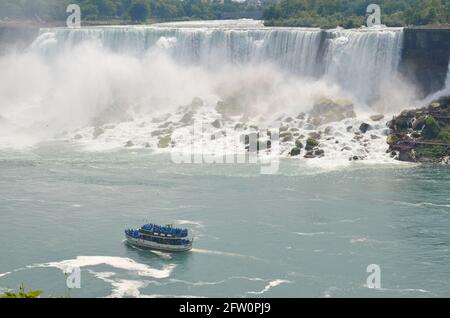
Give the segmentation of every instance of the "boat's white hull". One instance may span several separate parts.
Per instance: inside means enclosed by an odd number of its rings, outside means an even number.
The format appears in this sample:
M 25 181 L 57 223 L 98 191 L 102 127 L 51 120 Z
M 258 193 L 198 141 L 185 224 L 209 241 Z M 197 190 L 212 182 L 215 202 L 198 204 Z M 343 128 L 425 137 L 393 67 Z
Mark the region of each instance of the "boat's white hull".
M 170 245 L 160 244 L 146 240 L 133 238 L 127 235 L 126 234 L 126 239 L 129 244 L 139 247 L 144 248 L 162 251 L 171 252 L 183 252 L 190 251 L 192 248 L 192 244 L 190 245 Z

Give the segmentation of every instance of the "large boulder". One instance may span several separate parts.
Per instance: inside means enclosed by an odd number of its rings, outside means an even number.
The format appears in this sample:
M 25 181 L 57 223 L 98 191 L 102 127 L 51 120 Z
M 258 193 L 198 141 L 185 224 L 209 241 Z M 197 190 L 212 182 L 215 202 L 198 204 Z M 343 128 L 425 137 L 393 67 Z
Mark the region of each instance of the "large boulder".
M 362 123 L 359 128 L 360 131 L 364 134 L 368 131 L 372 129 L 372 126 L 366 123 Z
M 215 128 L 218 129 L 222 127 L 222 123 L 218 120 L 216 120 L 210 124 Z
M 301 153 L 301 149 L 297 147 L 294 147 L 290 152 L 290 156 L 295 157 L 295 156 L 299 156 Z
M 318 101 L 314 104 L 313 108 L 310 112 L 310 116 L 309 123 L 310 123 L 316 126 L 327 124 L 333 122 L 338 122 L 348 118 L 355 118 L 356 114 L 354 110 L 354 106 L 352 102 L 348 100 L 338 100 L 334 101 L 330 99 L 324 98 Z
M 371 120 L 375 122 L 377 122 L 383 120 L 385 116 L 381 114 L 377 114 L 379 115 L 374 115 L 370 117 Z
M 170 136 L 162 136 L 164 137 L 160 137 L 159 140 L 158 144 L 158 148 L 168 148 L 171 143 L 172 140 Z
M 305 149 L 308 151 L 313 149 L 319 145 L 319 143 L 316 139 L 312 138 L 308 138 L 307 140 Z
M 241 115 L 245 113 L 245 106 L 236 98 L 229 98 L 223 101 L 219 101 L 216 106 L 216 111 L 223 115 L 227 117 L 232 116 L 237 116 Z
M 303 149 L 304 147 L 304 146 L 300 138 L 298 138 L 295 142 L 296 147 L 300 149 Z

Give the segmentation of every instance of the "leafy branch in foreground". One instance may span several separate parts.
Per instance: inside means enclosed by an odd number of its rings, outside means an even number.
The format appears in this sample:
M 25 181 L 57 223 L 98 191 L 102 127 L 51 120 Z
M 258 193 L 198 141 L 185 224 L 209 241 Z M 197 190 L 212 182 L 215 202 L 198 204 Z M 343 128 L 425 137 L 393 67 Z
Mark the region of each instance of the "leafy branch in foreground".
M 23 284 L 19 287 L 19 291 L 17 292 L 12 292 L 10 291 L 3 294 L 1 295 L 0 293 L 0 298 L 39 298 L 43 293 L 43 291 L 38 290 L 34 291 L 32 290 L 26 291 Z

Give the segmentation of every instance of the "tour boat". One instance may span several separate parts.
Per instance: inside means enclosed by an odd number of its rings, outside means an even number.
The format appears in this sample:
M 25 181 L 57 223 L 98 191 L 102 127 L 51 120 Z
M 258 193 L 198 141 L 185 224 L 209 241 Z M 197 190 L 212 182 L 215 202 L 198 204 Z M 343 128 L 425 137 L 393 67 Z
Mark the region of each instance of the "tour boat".
M 189 238 L 189 232 L 187 229 L 175 228 L 171 225 L 162 226 L 154 224 L 147 224 L 138 229 L 129 229 L 125 230 L 126 239 L 129 244 L 139 247 L 170 252 L 180 252 L 191 251 L 193 244 L 193 238 Z

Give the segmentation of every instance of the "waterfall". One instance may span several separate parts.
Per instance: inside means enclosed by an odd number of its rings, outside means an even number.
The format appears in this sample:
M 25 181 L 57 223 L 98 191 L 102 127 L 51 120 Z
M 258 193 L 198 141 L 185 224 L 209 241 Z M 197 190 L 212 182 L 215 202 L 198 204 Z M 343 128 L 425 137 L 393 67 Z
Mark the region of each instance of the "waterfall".
M 118 26 L 70 28 L 44 28 L 26 52 L 0 57 L 0 116 L 3 144 L 17 145 L 20 135 L 24 145 L 53 138 L 78 129 L 106 123 L 123 124 L 110 140 L 119 140 L 144 126 L 149 117 L 178 113 L 178 107 L 189 105 L 196 96 L 203 100 L 206 108 L 214 111 L 219 101 L 226 102 L 240 111 L 251 120 L 274 122 L 282 115 L 297 117 L 300 112 L 308 112 L 319 98 L 351 99 L 358 114 L 368 112 L 393 111 L 396 105 L 404 106 L 407 101 L 396 76 L 402 48 L 403 30 L 399 29 L 323 30 L 311 28 L 265 28 L 261 21 L 243 20 L 239 21 L 185 22 L 159 24 L 148 26 Z
M 105 27 L 96 27 L 77 29 L 42 29 L 39 37 L 32 46 L 48 53 L 68 49 L 84 41 L 93 41 L 115 52 L 138 55 L 155 48 L 166 51 L 178 62 L 190 65 L 195 64 L 211 67 L 227 64 L 273 63 L 286 72 L 306 78 L 323 78 L 353 93 L 354 96 L 366 102 L 378 96 L 380 83 L 390 80 L 396 73 L 401 54 L 403 35 L 402 29 L 366 30 L 342 30 L 322 31 L 318 29 L 286 28 L 265 28 L 260 21 L 249 20 L 214 23 L 206 22 L 172 23 L 149 26 Z
M 445 91 L 447 91 L 450 95 L 450 60 L 449 63 L 447 75 L 445 86 Z
M 382 83 L 390 81 L 395 77 L 400 60 L 403 41 L 403 33 L 398 30 L 386 30 L 371 31 L 363 30 L 350 30 L 334 31 L 328 32 L 325 60 L 325 78 L 337 83 L 343 88 L 353 92 L 358 97 L 368 100 L 375 98 Z

